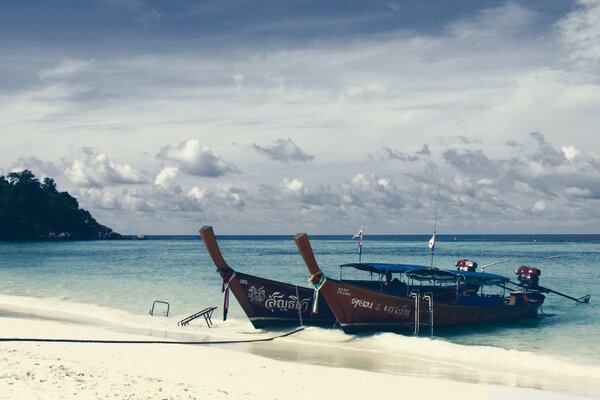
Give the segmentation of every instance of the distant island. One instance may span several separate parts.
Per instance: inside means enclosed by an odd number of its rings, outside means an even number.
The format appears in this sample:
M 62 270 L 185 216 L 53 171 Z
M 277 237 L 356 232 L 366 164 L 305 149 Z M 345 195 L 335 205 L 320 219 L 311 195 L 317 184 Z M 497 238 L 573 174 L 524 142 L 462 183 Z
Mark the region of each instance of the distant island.
M 0 240 L 82 240 L 119 239 L 123 237 L 111 229 L 98 223 L 89 212 L 79 207 L 78 201 L 67 192 L 58 192 L 54 179 L 46 177 L 41 183 L 30 170 L 10 173 L 6 176 L 0 176 Z

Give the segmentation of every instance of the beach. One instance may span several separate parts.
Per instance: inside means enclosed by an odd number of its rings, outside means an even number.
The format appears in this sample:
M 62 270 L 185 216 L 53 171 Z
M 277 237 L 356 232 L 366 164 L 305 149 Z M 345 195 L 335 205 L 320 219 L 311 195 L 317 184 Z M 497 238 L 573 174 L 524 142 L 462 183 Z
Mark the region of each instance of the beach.
M 205 399 L 301 399 L 311 398 L 384 399 L 415 397 L 435 399 L 573 399 L 594 397 L 588 393 L 583 397 L 569 392 L 528 389 L 517 386 L 462 382 L 443 378 L 432 378 L 374 372 L 356 369 L 285 361 L 251 354 L 241 346 L 213 345 L 87 343 L 1 342 L 0 347 L 0 398 L 5 399 Z M 1 317 L 0 322 L 0 338 L 78 339 L 143 341 L 161 339 L 145 335 L 122 333 L 94 326 L 22 317 Z M 206 340 L 235 339 L 231 332 L 221 339 L 216 328 Z M 209 329 L 197 325 L 196 332 Z M 269 333 L 261 333 L 257 338 L 269 337 Z M 293 346 L 293 340 L 287 346 Z

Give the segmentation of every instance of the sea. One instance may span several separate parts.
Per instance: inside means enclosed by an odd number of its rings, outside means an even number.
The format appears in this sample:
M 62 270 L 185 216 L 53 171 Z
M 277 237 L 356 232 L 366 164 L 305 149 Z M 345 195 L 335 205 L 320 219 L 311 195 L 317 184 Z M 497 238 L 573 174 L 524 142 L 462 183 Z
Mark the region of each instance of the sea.
M 455 260 L 470 259 L 482 266 L 492 264 L 485 270 L 515 279 L 515 269 L 523 264 L 541 269 L 541 285 L 576 298 L 590 294 L 589 304 L 580 304 L 558 295 L 548 294 L 538 318 L 515 323 L 453 330 L 431 337 L 425 334 L 417 337 L 392 333 L 345 334 L 338 328 L 309 328 L 282 341 L 243 346 L 236 349 L 279 359 L 399 374 L 443 377 L 457 380 L 572 391 L 593 397 L 600 396 L 600 235 L 437 235 L 434 256 L 427 246 L 430 235 L 368 235 L 364 237 L 361 261 L 429 265 L 441 268 L 454 268 Z M 220 278 L 199 236 L 146 236 L 146 240 L 90 241 L 66 241 L 0 242 L 0 315 L 52 319 L 70 323 L 93 324 L 120 331 L 128 331 L 166 338 L 202 338 L 222 334 L 230 338 L 253 337 L 256 333 L 232 295 L 228 320 L 222 321 L 223 298 Z M 308 287 L 308 273 L 291 236 L 218 236 L 219 245 L 228 263 L 234 270 Z M 339 277 L 339 265 L 358 261 L 357 242 L 348 235 L 335 236 L 310 236 L 315 255 L 326 276 Z M 213 316 L 214 328 L 208 329 L 203 320 L 197 320 L 188 327 L 177 327 L 178 320 L 209 306 L 218 306 Z M 282 332 L 260 331 L 263 336 Z

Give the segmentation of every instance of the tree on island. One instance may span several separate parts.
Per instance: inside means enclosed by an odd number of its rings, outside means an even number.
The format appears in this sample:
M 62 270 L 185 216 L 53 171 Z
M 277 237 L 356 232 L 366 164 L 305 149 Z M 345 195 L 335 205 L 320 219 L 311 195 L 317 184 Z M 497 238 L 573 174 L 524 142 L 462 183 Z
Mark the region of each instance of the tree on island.
M 67 192 L 58 192 L 55 181 L 51 178 L 45 178 L 41 183 L 30 170 L 25 170 L 18 172 L 12 172 L 6 176 L 0 176 L 0 240 L 60 239 L 118 239 L 122 237 L 111 229 L 98 223 L 88 211 L 79 208 L 78 201 Z

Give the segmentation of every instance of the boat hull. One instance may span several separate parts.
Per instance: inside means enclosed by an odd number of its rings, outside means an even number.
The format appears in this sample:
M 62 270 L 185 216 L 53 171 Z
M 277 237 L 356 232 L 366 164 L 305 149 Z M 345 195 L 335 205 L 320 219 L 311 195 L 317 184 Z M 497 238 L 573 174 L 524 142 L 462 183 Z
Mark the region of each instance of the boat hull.
M 328 278 L 319 292 L 325 299 L 338 322 L 345 332 L 349 333 L 372 330 L 383 331 L 413 331 L 415 327 L 415 309 L 416 303 L 414 298 L 394 295 Z M 447 302 L 437 302 L 434 295 L 433 312 L 433 324 L 436 329 L 448 327 L 510 322 L 537 316 L 537 311 L 544 301 L 544 296 L 533 292 L 528 296 L 521 297 L 521 304 L 504 304 L 489 306 L 463 305 Z M 419 316 L 420 325 L 429 325 L 431 320 L 428 301 L 420 300 L 419 305 L 420 309 Z
M 255 328 L 261 328 L 277 326 L 299 326 L 304 325 L 331 326 L 335 325 L 335 319 L 330 309 L 323 298 L 319 298 L 319 313 L 312 314 L 313 290 L 308 288 L 263 278 L 252 275 L 237 272 L 230 283 L 230 289 Z

